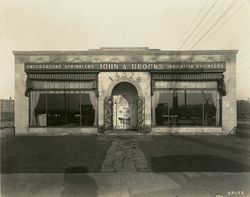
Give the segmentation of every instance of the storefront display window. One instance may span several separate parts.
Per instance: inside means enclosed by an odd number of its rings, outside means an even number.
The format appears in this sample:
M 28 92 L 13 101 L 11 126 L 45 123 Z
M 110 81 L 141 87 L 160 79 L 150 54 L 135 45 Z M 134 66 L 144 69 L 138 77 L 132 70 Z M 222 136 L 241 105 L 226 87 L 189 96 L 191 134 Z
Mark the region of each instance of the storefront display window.
M 158 126 L 221 126 L 220 115 L 220 97 L 218 91 L 214 90 L 208 91 L 210 90 L 173 90 L 171 91 L 160 92 L 156 93 L 158 100 L 155 105 L 155 125 Z
M 77 93 L 57 92 L 56 93 L 46 92 L 32 91 L 30 95 L 30 126 L 39 127 L 70 127 L 91 126 L 95 126 L 97 121 L 97 114 L 96 110 L 97 100 L 94 92 L 81 93 Z

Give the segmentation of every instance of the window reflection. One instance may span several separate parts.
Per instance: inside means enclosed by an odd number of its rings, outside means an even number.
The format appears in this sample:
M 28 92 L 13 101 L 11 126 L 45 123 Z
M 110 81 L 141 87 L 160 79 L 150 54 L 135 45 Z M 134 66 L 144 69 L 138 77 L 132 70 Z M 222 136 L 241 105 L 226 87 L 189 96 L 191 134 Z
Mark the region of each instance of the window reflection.
M 68 127 L 76 126 L 80 126 L 80 102 L 79 104 L 80 98 L 80 94 L 67 94 L 66 97 L 66 122 Z
M 67 114 L 66 108 L 67 104 L 66 98 L 66 94 L 48 94 L 47 97 L 47 126 L 66 126 Z
M 95 110 L 93 104 L 97 105 L 96 98 L 93 93 L 91 99 L 89 93 L 47 93 L 32 92 L 30 99 L 30 126 L 39 126 L 46 127 L 44 126 L 57 127 L 70 127 L 89 126 L 93 126 L 96 121 L 96 117 Z
M 40 93 L 39 98 L 37 105 L 34 110 L 34 113 L 31 113 L 30 116 L 30 121 L 32 126 L 46 126 L 47 122 L 47 112 L 46 108 L 47 102 L 46 104 L 47 100 L 47 97 L 46 99 L 47 95 L 45 94 L 41 94 Z
M 219 124 L 220 120 L 220 117 L 217 117 L 217 121 L 216 118 L 217 114 L 221 114 L 220 113 L 219 109 L 218 108 L 218 113 L 217 112 L 216 105 L 214 103 L 212 93 L 204 93 L 204 125 L 212 126 L 215 125 Z
M 220 126 L 220 100 L 218 95 L 215 90 L 210 92 L 196 91 L 188 91 L 182 90 L 184 91 L 174 91 L 170 93 L 161 93 L 159 98 L 157 107 L 155 109 L 155 116 L 156 118 L 155 125 L 170 126 L 186 125 L 189 126 Z
M 95 111 L 91 103 L 90 97 L 89 94 L 81 94 L 81 125 L 84 126 L 90 126 L 94 125 Z

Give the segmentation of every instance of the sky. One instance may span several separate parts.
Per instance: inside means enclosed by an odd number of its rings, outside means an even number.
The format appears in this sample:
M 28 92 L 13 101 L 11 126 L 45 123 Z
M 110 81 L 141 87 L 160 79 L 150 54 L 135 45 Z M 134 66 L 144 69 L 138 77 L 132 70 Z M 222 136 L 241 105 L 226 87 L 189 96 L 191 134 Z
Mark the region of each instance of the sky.
M 5 99 L 10 97 L 14 98 L 14 57 L 11 51 L 54 50 L 83 50 L 94 49 L 102 47 L 146 47 L 164 50 L 223 50 L 234 49 L 239 50 L 237 57 L 237 99 L 246 99 L 250 98 L 250 0 L 34 0 L 0 0 L 0 94 L 0 98 Z

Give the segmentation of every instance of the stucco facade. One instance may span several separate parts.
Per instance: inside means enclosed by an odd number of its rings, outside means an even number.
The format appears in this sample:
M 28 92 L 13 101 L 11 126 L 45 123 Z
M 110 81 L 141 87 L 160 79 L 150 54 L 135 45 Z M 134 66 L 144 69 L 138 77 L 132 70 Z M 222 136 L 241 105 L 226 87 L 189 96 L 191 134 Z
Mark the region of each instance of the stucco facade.
M 226 134 L 233 133 L 236 126 L 236 59 L 237 51 L 232 50 L 194 51 L 162 51 L 157 49 L 139 48 L 101 48 L 101 49 L 85 51 L 14 51 L 15 59 L 15 129 L 16 135 L 29 134 L 54 135 L 92 133 L 96 133 L 99 127 L 105 123 L 105 98 L 112 96 L 112 91 L 116 85 L 122 82 L 126 82 L 133 85 L 136 89 L 138 96 L 145 99 L 144 106 L 144 124 L 149 125 L 152 129 L 151 133 L 183 133 L 187 134 L 202 133 Z M 75 128 L 65 127 L 31 127 L 29 123 L 29 97 L 25 93 L 27 90 L 27 84 L 28 73 L 25 69 L 25 64 L 44 64 L 48 63 L 52 65 L 62 63 L 66 65 L 74 64 L 78 65 L 86 63 L 101 65 L 102 62 L 106 63 L 110 63 L 111 66 L 116 63 L 145 63 L 145 65 L 150 65 L 156 63 L 186 63 L 190 64 L 203 63 L 216 63 L 220 62 L 225 64 L 225 70 L 220 72 L 224 77 L 226 95 L 221 96 L 221 125 L 214 127 L 199 126 L 194 127 L 190 126 L 186 127 L 185 126 L 171 127 L 163 126 L 157 127 L 152 124 L 152 97 L 154 93 L 152 90 L 152 72 L 154 72 L 154 68 L 143 70 L 138 67 L 134 70 L 126 69 L 122 70 L 111 67 L 102 67 L 102 70 L 96 70 L 96 77 L 97 86 L 95 91 L 97 96 L 97 106 L 96 111 L 98 119 L 98 124 L 92 127 L 79 127 Z M 192 72 L 187 69 L 178 71 L 178 75 L 184 73 L 187 75 Z M 207 71 L 205 70 L 200 70 L 199 74 Z M 46 68 L 42 71 L 47 74 Z M 83 68 L 80 72 L 85 72 Z M 86 70 L 87 73 L 92 70 Z M 68 69 L 66 72 L 71 73 Z

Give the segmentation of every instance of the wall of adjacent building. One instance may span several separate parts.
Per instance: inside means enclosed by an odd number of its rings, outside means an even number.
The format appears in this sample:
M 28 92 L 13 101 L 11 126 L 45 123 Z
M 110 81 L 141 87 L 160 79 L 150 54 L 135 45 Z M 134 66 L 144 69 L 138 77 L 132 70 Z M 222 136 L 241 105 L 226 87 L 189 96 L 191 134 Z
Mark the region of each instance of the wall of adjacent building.
M 8 99 L 10 100 L 6 99 L 0 99 L 0 128 L 13 127 L 14 125 L 14 100 Z

